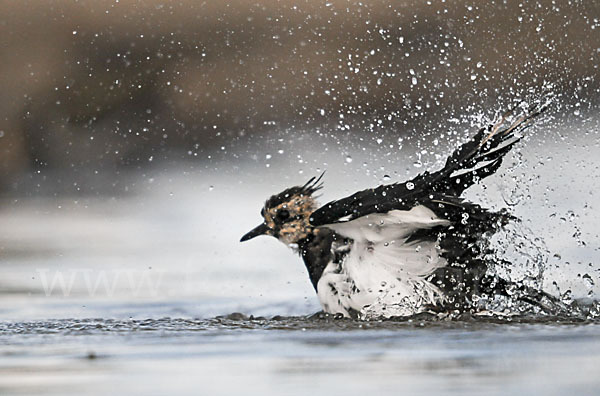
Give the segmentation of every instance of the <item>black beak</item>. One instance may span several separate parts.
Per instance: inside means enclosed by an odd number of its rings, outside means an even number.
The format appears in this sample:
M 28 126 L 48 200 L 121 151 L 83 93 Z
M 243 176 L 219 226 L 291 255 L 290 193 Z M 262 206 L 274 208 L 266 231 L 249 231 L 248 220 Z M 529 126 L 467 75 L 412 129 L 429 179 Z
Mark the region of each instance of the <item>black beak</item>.
M 270 229 L 269 228 L 265 223 L 262 224 L 256 227 L 246 234 L 240 239 L 240 243 L 251 239 L 258 236 L 266 234 Z

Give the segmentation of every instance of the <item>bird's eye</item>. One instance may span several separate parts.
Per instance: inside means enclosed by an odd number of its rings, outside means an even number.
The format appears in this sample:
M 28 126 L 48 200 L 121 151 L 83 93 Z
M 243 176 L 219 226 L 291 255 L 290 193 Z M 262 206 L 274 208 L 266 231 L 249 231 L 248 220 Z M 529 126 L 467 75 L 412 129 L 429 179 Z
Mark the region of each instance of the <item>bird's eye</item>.
M 290 214 L 288 210 L 286 209 L 282 209 L 277 212 L 277 218 L 282 221 L 287 220 L 290 216 Z

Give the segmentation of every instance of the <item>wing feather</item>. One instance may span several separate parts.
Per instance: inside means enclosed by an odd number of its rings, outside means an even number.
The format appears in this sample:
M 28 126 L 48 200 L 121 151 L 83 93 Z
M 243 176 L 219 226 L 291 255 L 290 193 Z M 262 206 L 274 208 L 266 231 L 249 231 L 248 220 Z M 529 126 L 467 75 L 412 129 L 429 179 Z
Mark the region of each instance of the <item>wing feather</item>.
M 372 213 L 384 213 L 394 210 L 408 210 L 419 204 L 424 204 L 441 197 L 458 197 L 466 189 L 482 179 L 492 174 L 500 167 L 503 158 L 521 138 L 514 135 L 528 128 L 531 121 L 546 109 L 546 103 L 529 109 L 527 113 L 509 124 L 505 121 L 514 111 L 507 112 L 499 122 L 482 129 L 469 141 L 453 152 L 447 160 L 443 169 L 432 173 L 424 172 L 408 182 L 385 185 L 361 191 L 345 198 L 327 203 L 311 214 L 310 223 L 315 226 L 353 220 Z

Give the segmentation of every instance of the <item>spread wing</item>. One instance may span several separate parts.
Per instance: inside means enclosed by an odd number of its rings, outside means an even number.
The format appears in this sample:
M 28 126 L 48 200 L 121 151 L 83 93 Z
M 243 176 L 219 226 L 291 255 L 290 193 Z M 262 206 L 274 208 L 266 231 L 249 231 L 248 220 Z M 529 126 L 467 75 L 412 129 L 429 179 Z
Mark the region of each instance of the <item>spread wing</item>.
M 527 113 L 508 123 L 506 119 L 512 115 L 512 111 L 507 112 L 498 123 L 483 128 L 469 141 L 454 151 L 447 160 L 443 169 L 432 173 L 424 172 L 408 182 L 385 185 L 361 191 L 345 198 L 327 203 L 312 214 L 310 219 L 311 225 L 318 226 L 350 221 L 374 213 L 386 213 L 392 210 L 408 210 L 420 204 L 424 204 L 434 211 L 440 205 L 459 206 L 465 204 L 459 197 L 463 191 L 480 180 L 492 174 L 500 167 L 503 158 L 520 139 L 516 134 L 526 129 L 532 120 L 546 109 L 545 105 L 530 108 Z

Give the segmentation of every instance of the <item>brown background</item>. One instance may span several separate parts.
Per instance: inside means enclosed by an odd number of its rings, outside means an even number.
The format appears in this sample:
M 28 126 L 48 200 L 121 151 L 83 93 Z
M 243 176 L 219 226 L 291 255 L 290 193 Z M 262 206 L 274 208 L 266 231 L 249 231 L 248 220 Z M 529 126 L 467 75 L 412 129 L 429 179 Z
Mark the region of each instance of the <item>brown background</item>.
M 366 2 L 350 1 L 176 1 L 25 1 L 0 1 L 0 186 L 9 190 L 22 175 L 42 169 L 68 173 L 74 169 L 101 169 L 113 172 L 125 166 L 142 166 L 151 155 L 156 161 L 185 158 L 189 151 L 208 153 L 218 150 L 223 142 L 238 142 L 239 146 L 277 130 L 325 126 L 324 132 L 348 125 L 352 131 L 393 130 L 398 124 L 418 126 L 423 119 L 445 119 L 544 89 L 544 83 L 550 83 L 562 102 L 583 108 L 598 91 L 598 59 L 600 55 L 600 11 L 594 2 L 556 2 L 543 0 L 535 2 L 423 1 Z

